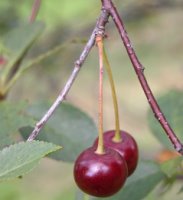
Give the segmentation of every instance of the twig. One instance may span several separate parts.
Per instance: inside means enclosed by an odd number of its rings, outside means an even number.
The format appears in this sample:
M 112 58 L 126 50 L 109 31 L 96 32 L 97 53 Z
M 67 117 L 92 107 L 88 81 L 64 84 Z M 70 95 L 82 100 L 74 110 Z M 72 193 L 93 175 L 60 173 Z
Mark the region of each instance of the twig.
M 31 23 L 35 21 L 36 18 L 40 8 L 41 2 L 41 0 L 35 0 L 33 4 L 31 14 L 29 18 L 29 22 Z
M 132 64 L 137 75 L 141 85 L 149 103 L 154 114 L 157 120 L 158 120 L 162 127 L 165 131 L 172 144 L 173 144 L 176 151 L 183 155 L 183 146 L 182 144 L 172 129 L 167 121 L 156 100 L 149 86 L 144 74 L 144 68 L 138 59 L 136 54 L 133 48 L 130 40 L 125 29 L 123 22 L 120 16 L 119 15 L 117 10 L 111 0 L 102 0 L 103 7 L 109 12 L 118 30 L 125 47 Z
M 106 10 L 102 10 L 101 13 L 101 14 L 91 35 L 80 56 L 78 60 L 75 63 L 74 69 L 73 70 L 70 76 L 63 89 L 60 93 L 55 101 L 49 109 L 42 118 L 36 125 L 34 128 L 34 129 L 28 138 L 27 141 L 31 141 L 34 140 L 46 123 L 52 115 L 56 109 L 61 103 L 64 100 L 76 78 L 78 73 L 79 72 L 81 67 L 86 59 L 90 51 L 95 43 L 95 39 L 96 35 L 101 33 L 102 31 L 103 33 L 103 28 L 108 21 L 109 15 L 110 14 L 104 11 Z

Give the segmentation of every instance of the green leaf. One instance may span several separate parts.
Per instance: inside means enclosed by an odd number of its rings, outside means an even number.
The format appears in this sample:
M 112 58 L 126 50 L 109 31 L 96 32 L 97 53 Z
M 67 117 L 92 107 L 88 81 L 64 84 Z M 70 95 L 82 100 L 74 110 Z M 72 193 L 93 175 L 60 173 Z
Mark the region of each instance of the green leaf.
M 64 44 L 60 44 L 51 49 L 46 52 L 39 55 L 30 61 L 25 63 L 23 67 L 22 72 L 39 63 L 49 57 L 50 57 L 64 49 L 67 45 L 67 42 L 64 46 Z
M 119 199 L 126 200 L 141 200 L 149 194 L 161 180 L 163 180 L 165 176 L 164 175 L 157 164 L 153 162 L 147 161 L 141 161 L 138 166 L 136 170 L 128 179 L 126 183 L 122 189 L 115 195 L 112 196 L 108 198 L 99 198 L 91 197 L 92 200 L 99 200 L 103 199 L 108 200 L 121 200 Z
M 8 92 L 15 83 L 23 74 L 24 73 L 29 69 L 42 61 L 48 57 L 52 56 L 57 53 L 63 49 L 64 49 L 65 45 L 61 44 L 63 45 L 59 45 L 52 49 L 42 54 L 37 56 L 37 57 L 32 59 L 29 61 L 24 62 L 21 67 L 11 79 L 11 81 L 10 79 L 7 85 L 6 83 L 6 86 L 4 90 L 6 91 L 4 92 Z
M 159 97 L 157 100 L 167 120 L 176 134 L 178 138 L 182 141 L 183 141 L 183 125 L 182 127 L 183 121 L 183 92 L 178 90 L 172 90 L 167 93 Z M 171 149 L 172 149 L 172 145 L 169 140 L 166 134 L 152 113 L 153 112 L 149 110 L 148 114 L 148 118 L 149 126 L 151 130 L 154 135 L 166 148 Z
M 10 50 L 11 54 L 15 56 L 19 56 L 23 54 L 32 44 L 42 32 L 44 29 L 44 24 L 41 22 L 36 22 L 29 24 L 25 24 L 20 27 L 16 28 L 12 30 L 8 33 L 5 36 L 3 40 L 3 44 L 5 48 Z
M 49 153 L 50 153 L 59 149 L 60 149 L 60 147 L 50 143 L 47 143 L 39 141 L 33 141 L 31 142 L 23 142 L 16 144 L 10 146 L 0 151 L 0 181 L 2 181 L 18 177 L 19 176 L 23 175 L 33 169 L 38 163 L 40 159 Z
M 65 161 L 70 162 L 74 161 L 81 151 L 90 146 L 91 146 L 94 140 L 97 136 L 97 129 L 92 119 L 86 114 L 77 108 L 70 104 L 66 103 L 62 103 L 57 109 L 46 125 L 41 132 L 38 137 L 38 139 L 50 142 L 59 145 L 63 146 L 62 153 L 56 152 L 51 155 L 51 157 L 57 160 L 61 160 Z M 43 116 L 50 106 L 50 103 L 46 102 L 40 102 L 30 107 L 28 111 L 29 115 L 37 119 L 39 119 Z M 30 132 L 30 128 L 26 128 L 19 131 L 23 134 L 26 139 Z
M 171 178 L 174 177 L 180 173 L 180 168 L 182 171 L 181 166 L 182 158 L 180 155 L 179 157 L 172 159 L 169 160 L 165 162 L 160 165 L 161 166 L 161 170 L 165 173 L 167 177 Z
M 87 194 L 83 193 L 81 190 L 77 189 L 76 191 L 75 198 L 74 200 L 84 200 L 87 198 L 85 198 Z M 89 200 L 89 199 L 88 198 L 88 200 Z
M 179 190 L 178 194 L 183 193 L 183 185 Z
M 21 187 L 17 184 L 14 183 L 16 182 L 11 181 L 13 182 L 1 182 L 0 185 L 0 199 L 3 200 L 20 200 L 20 191 L 19 187 Z
M 44 24 L 40 22 L 36 22 L 29 24 L 25 24 L 9 32 L 4 38 L 2 42 L 4 47 L 9 50 L 9 57 L 8 61 L 9 61 L 7 65 L 2 72 L 2 81 L 3 83 L 11 77 L 11 72 L 16 71 L 19 67 L 23 58 L 35 41 L 40 35 L 44 29 Z
M 1 150 L 4 146 L 9 145 L 15 142 L 17 137 L 18 130 L 20 127 L 30 125 L 30 126 L 34 125 L 35 121 L 33 118 L 28 115 L 27 115 L 25 111 L 28 105 L 26 102 L 19 102 L 13 103 L 6 101 L 1 101 L 0 104 L 0 148 Z

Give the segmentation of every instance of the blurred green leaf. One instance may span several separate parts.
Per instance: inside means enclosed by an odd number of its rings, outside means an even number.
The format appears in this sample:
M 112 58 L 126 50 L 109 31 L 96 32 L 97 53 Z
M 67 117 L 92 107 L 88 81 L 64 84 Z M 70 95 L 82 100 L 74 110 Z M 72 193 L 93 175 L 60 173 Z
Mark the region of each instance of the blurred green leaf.
M 23 63 L 23 67 L 22 65 L 21 67 L 12 78 L 6 86 L 4 90 L 7 92 L 11 89 L 12 85 L 13 87 L 15 83 L 20 77 L 21 76 L 22 76 L 25 71 L 34 66 L 48 57 L 50 57 L 57 53 L 65 48 L 65 45 L 61 44 L 62 45 L 59 45 L 48 51 L 40 55 L 35 58 L 34 58 L 29 61 Z
M 18 133 L 18 129 L 23 126 L 30 125 L 30 126 L 34 124 L 35 122 L 33 118 L 29 116 L 25 113 L 26 107 L 29 105 L 25 102 L 19 102 L 13 103 L 6 101 L 1 101 L 0 104 L 0 139 L 0 148 L 1 150 L 3 146 L 9 145 L 16 141 L 16 133 Z
M 182 186 L 179 191 L 178 193 L 183 193 L 183 186 Z
M 161 169 L 167 176 L 168 177 L 170 178 L 176 176 L 180 171 L 182 159 L 181 155 L 180 157 L 176 157 L 178 158 L 171 159 L 165 162 L 160 165 L 161 167 Z
M 66 47 L 67 43 L 64 45 L 65 44 L 60 44 L 51 49 L 46 52 L 39 55 L 30 61 L 26 63 L 25 63 L 22 70 L 24 70 L 28 69 L 33 66 L 37 64 L 47 58 L 52 56 L 62 50 Z
M 54 159 L 70 162 L 74 161 L 81 151 L 90 146 L 91 146 L 94 140 L 97 136 L 97 129 L 92 119 L 86 114 L 77 108 L 70 104 L 66 103 L 62 103 L 57 109 L 56 111 L 50 119 L 39 135 L 37 139 L 50 142 L 59 145 L 63 146 L 62 153 L 56 152 L 49 156 Z M 43 116 L 50 106 L 50 103 L 46 102 L 41 102 L 31 106 L 28 110 L 28 114 L 34 118 L 39 119 Z M 30 128 L 25 128 L 20 130 L 25 139 L 30 132 Z
M 12 75 L 16 72 L 20 65 L 25 55 L 35 41 L 40 35 L 44 29 L 44 24 L 40 22 L 36 22 L 29 24 L 25 24 L 13 30 L 6 34 L 2 42 L 4 47 L 7 49 L 8 49 L 9 55 L 7 66 L 3 69 L 1 73 L 2 73 L 1 78 L 3 83 L 10 79 Z
M 87 198 L 85 198 L 87 194 L 83 193 L 81 190 L 77 189 L 76 192 L 75 196 L 75 200 L 84 200 Z
M 23 142 L 15 144 L 5 148 L 4 149 L 0 151 L 0 181 L 2 181 L 18 177 L 18 176 L 23 175 L 27 173 L 37 165 L 40 159 L 49 153 L 50 153 L 59 149 L 60 149 L 60 147 L 53 144 L 39 141 L 33 141 L 31 142 Z
M 5 36 L 3 40 L 3 46 L 11 52 L 12 56 L 21 57 L 21 56 L 34 42 L 37 39 L 44 29 L 44 24 L 41 22 L 36 22 L 29 24 L 25 24 L 20 27 L 16 28 L 12 30 L 8 33 Z
M 20 200 L 20 196 L 21 196 L 19 187 L 18 186 L 18 185 L 13 182 L 12 183 L 10 182 L 1 182 L 0 187 L 0 199 L 5 200 Z
M 121 200 L 119 199 L 126 200 L 140 200 L 147 196 L 155 187 L 159 183 L 163 180 L 165 176 L 156 163 L 148 161 L 141 161 L 138 166 L 136 170 L 133 175 L 130 176 L 127 181 L 123 188 L 115 195 L 112 196 L 108 198 L 99 198 L 91 197 L 91 200 L 98 200 L 102 199 L 109 200 Z
M 183 121 L 183 92 L 179 90 L 172 90 L 167 93 L 159 97 L 157 100 L 167 120 L 176 134 L 178 138 L 182 141 L 183 141 L 183 125 L 182 127 Z M 172 145 L 169 140 L 166 134 L 158 122 L 155 118 L 152 112 L 152 111 L 149 110 L 148 113 L 148 118 L 149 126 L 152 132 L 157 139 L 165 146 L 170 149 L 172 149 Z

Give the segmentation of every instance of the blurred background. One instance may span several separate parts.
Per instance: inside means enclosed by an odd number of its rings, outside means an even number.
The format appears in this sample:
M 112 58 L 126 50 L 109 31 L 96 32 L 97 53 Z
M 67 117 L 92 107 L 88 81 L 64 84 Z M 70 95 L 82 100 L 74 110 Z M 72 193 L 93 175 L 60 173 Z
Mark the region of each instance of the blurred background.
M 127 31 L 138 56 L 145 69 L 145 75 L 155 96 L 162 94 L 173 88 L 183 89 L 183 36 L 183 0 L 126 0 L 122 1 L 116 0 L 115 2 L 120 13 L 124 20 Z M 149 107 L 128 57 L 114 25 L 110 19 L 106 32 L 108 36 L 105 43 L 107 53 L 112 67 L 118 98 L 121 128 L 131 133 L 136 139 L 139 145 L 140 157 L 144 159 L 155 159 L 157 154 L 162 148 L 161 144 L 157 141 L 151 133 L 147 121 L 147 112 Z M 78 1 L 62 0 L 43 0 L 37 19 L 43 21 L 46 25 L 46 29 L 38 41 L 33 47 L 28 57 L 34 57 L 52 48 L 57 45 L 73 39 L 88 39 L 98 17 L 100 10 L 100 1 L 96 0 L 92 1 L 76 0 Z M 72 173 L 72 164 L 58 162 L 45 158 L 33 172 L 19 180 L 15 180 L 0 184 L 0 200 L 69 200 L 73 200 L 75 195 L 76 187 L 73 180 Z M 84 43 L 71 43 L 61 51 L 28 71 L 16 84 L 8 96 L 10 100 L 19 100 L 26 99 L 30 102 L 34 102 L 42 99 L 49 99 L 53 101 L 63 87 L 73 68 L 75 62 L 83 49 Z M 91 116 L 97 124 L 98 72 L 97 48 L 94 47 L 82 68 L 78 77 L 69 93 L 67 100 L 80 108 Z M 33 1 L 11 0 L 0 1 L 0 37 L 21 24 L 27 22 L 32 8 Z M 110 88 L 107 78 L 105 76 L 104 97 L 104 129 L 114 129 L 114 120 L 113 107 Z M 160 198 L 168 200 L 173 198 L 178 200 L 182 197 L 174 194 L 173 189 L 171 193 Z

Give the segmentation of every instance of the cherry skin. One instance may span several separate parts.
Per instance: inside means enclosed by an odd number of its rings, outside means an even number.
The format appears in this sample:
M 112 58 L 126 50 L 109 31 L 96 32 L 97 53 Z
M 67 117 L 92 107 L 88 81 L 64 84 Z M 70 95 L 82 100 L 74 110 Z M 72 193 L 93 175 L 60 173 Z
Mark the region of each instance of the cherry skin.
M 124 184 L 126 180 L 128 172 L 127 171 L 127 167 L 126 163 L 119 153 L 110 148 L 106 148 L 104 154 L 98 154 L 94 151 L 97 149 L 90 147 L 82 152 L 77 159 L 74 166 L 74 178 L 76 183 L 81 190 L 86 193 L 93 196 L 100 197 L 106 197 L 110 196 L 114 194 L 120 190 Z
M 128 170 L 128 176 L 130 176 L 135 170 L 137 166 L 138 160 L 138 147 L 136 142 L 134 138 L 128 133 L 124 131 L 120 131 L 121 136 L 122 140 L 121 142 L 114 142 L 113 139 L 115 132 L 115 130 L 111 130 L 104 133 L 104 145 L 105 143 L 106 147 L 111 148 L 117 151 L 125 160 L 127 164 Z M 98 138 L 97 138 L 94 143 L 94 144 L 95 149 L 98 144 Z

